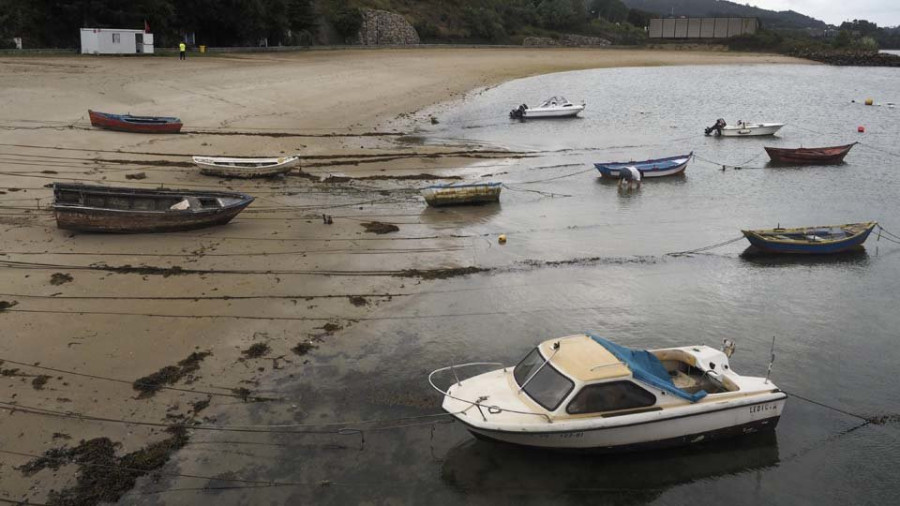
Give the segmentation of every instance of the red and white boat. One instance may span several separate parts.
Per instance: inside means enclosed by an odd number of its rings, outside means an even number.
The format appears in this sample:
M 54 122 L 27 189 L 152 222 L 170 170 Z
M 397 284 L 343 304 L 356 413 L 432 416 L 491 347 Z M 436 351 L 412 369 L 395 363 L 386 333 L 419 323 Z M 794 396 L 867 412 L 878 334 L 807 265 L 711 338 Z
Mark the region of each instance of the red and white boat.
M 142 133 L 178 133 L 182 130 L 183 123 L 178 117 L 136 116 L 128 114 L 112 114 L 89 110 L 89 115 L 92 126 L 105 129 L 125 132 Z

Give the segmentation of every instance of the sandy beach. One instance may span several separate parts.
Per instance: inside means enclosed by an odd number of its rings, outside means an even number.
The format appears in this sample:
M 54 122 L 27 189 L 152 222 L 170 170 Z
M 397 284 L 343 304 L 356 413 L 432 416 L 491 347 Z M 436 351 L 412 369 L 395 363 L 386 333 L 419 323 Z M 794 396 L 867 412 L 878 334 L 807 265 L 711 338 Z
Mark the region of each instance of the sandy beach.
M 804 63 L 784 56 L 706 51 L 487 48 L 483 49 L 331 50 L 176 58 L 0 57 L 0 301 L 3 338 L 0 342 L 0 449 L 0 498 L 46 502 L 49 492 L 75 484 L 75 465 L 25 476 L 16 467 L 49 449 L 100 436 L 110 437 L 122 455 L 167 437 L 165 426 L 180 422 L 216 425 L 216 411 L 234 404 L 276 398 L 284 392 L 258 391 L 257 385 L 302 369 L 306 353 L 326 353 L 331 342 L 384 302 L 410 295 L 471 264 L 473 258 L 451 223 L 442 229 L 443 214 L 422 215 L 421 179 L 466 177 L 472 161 L 509 158 L 509 152 L 470 146 L 425 146 L 416 142 L 416 124 L 433 121 L 420 110 L 511 79 L 567 70 L 630 66 Z M 49 205 L 53 180 L 151 187 L 234 189 L 254 195 L 256 202 L 227 226 L 189 232 L 115 236 L 72 233 L 57 229 Z M 190 155 L 272 156 L 293 153 L 302 156 L 302 172 L 272 180 L 222 180 L 201 175 L 190 163 Z M 183 135 L 136 135 L 91 129 L 87 109 L 148 115 L 177 115 L 186 123 Z M 131 383 L 169 366 L 170 381 L 154 392 L 136 391 Z M 371 220 L 396 224 L 398 232 L 381 235 L 367 232 L 361 224 Z M 322 214 L 333 215 L 333 225 L 323 224 Z

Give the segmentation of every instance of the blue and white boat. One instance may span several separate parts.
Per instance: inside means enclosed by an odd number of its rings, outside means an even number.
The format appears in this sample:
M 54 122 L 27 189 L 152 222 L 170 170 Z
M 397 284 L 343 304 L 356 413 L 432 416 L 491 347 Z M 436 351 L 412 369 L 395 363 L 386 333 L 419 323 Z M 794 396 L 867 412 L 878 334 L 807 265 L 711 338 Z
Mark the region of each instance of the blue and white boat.
M 638 169 L 643 177 L 646 178 L 670 176 L 683 173 L 693 155 L 693 151 L 688 154 L 657 159 L 653 159 L 641 161 L 596 163 L 594 165 L 603 177 L 616 178 L 621 178 L 623 170 L 627 167 L 634 167 Z
M 503 183 L 495 182 L 485 182 L 483 183 L 464 183 L 444 184 L 428 186 L 420 191 L 429 205 L 435 207 L 455 205 L 468 205 L 498 202 Z
M 741 230 L 744 235 L 752 245 L 764 252 L 773 253 L 802 254 L 831 254 L 844 252 L 861 246 L 866 240 L 878 222 L 867 222 L 850 224 L 795 228 L 780 228 L 761 230 Z

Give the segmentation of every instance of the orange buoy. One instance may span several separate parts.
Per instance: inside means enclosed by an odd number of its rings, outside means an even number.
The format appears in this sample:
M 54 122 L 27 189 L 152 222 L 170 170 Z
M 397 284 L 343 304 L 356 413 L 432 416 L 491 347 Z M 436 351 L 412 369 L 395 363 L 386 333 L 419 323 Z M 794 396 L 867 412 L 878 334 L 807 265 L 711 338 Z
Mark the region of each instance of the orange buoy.
M 857 128 L 858 133 L 865 133 L 865 127 L 863 126 L 858 126 L 858 130 Z

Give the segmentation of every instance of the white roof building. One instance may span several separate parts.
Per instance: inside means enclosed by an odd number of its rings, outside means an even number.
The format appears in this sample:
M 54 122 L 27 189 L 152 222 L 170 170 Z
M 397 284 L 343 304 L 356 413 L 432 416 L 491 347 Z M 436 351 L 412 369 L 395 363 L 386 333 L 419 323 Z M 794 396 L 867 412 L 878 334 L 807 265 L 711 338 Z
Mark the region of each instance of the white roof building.
M 81 54 L 154 54 L 154 38 L 152 33 L 147 33 L 142 30 L 114 29 L 101 28 L 82 28 L 80 36 L 81 40 Z

